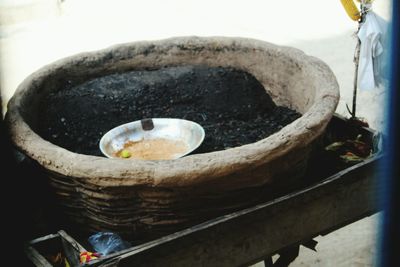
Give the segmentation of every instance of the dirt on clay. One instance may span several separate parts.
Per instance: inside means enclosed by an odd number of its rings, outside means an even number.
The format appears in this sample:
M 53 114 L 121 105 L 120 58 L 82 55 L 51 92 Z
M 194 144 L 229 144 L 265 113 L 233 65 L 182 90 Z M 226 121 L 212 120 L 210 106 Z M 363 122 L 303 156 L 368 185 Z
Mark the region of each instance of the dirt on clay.
M 228 67 L 187 66 L 167 67 L 156 70 L 146 70 L 117 73 L 92 79 L 71 88 L 64 88 L 50 94 L 42 101 L 40 113 L 40 121 L 37 130 L 40 135 L 47 140 L 59 146 L 77 153 L 91 155 L 102 156 L 99 146 L 100 138 L 109 130 L 121 124 L 145 118 L 179 118 L 194 121 L 203 126 L 206 136 L 202 145 L 191 154 L 212 152 L 255 142 L 267 137 L 301 116 L 298 112 L 285 107 L 276 106 L 259 81 L 249 73 Z

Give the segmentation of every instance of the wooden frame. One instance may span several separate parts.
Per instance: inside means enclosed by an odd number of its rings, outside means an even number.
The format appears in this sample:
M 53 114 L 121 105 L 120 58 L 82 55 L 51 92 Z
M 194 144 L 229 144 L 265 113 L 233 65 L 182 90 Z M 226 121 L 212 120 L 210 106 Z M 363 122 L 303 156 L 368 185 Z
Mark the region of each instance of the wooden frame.
M 267 202 L 211 220 L 184 230 L 126 250 L 92 262 L 87 266 L 245 266 L 267 258 L 284 248 L 298 245 L 320 235 L 326 234 L 346 225 L 373 214 L 378 211 L 377 197 L 380 186 L 375 177 L 379 174 L 379 160 L 382 156 L 378 153 L 362 162 L 342 170 L 326 178 Z M 338 134 L 337 138 L 353 138 L 361 133 L 363 137 L 372 142 L 376 135 L 371 129 L 355 126 L 349 123 L 339 116 L 335 116 L 332 120 L 329 127 Z

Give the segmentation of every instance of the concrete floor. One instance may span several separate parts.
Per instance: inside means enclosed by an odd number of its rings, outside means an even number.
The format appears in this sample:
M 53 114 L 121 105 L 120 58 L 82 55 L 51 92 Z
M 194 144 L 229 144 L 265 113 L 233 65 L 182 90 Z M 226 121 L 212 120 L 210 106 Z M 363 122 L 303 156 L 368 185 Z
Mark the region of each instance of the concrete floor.
M 1 87 L 4 104 L 10 98 L 18 85 L 24 78 L 42 66 L 56 60 L 79 52 L 100 49 L 118 43 L 140 40 L 159 39 L 174 36 L 193 35 L 208 36 L 212 35 L 249 37 L 298 48 L 325 61 L 332 69 L 338 80 L 341 90 L 341 99 L 337 112 L 347 116 L 345 104 L 351 104 L 354 68 L 353 58 L 356 41 L 353 35 L 357 25 L 347 17 L 339 1 L 309 0 L 305 2 L 289 1 L 256 0 L 241 2 L 222 0 L 217 1 L 209 0 L 198 1 L 192 0 L 148 0 L 144 1 L 76 0 L 0 0 L 0 45 Z M 345 227 L 326 236 L 318 237 L 318 253 L 302 248 L 298 259 L 289 266 L 373 266 L 375 256 L 377 214 Z M 367 119 L 373 129 L 382 129 L 384 120 L 382 114 L 385 95 L 385 90 L 382 86 L 372 91 L 359 92 L 358 104 L 358 115 Z M 389 8 L 388 1 L 381 0 L 374 4 L 375 9 L 383 18 L 388 18 Z
M 379 213 L 370 217 L 357 221 L 325 236 L 320 236 L 314 239 L 319 242 L 316 247 L 317 252 L 301 246 L 299 256 L 294 262 L 289 265 L 291 267 L 303 267 L 307 266 L 328 267 L 360 267 L 373 266 L 377 255 L 376 251 L 377 239 L 377 228 L 380 214 Z M 251 267 L 263 267 L 264 263 L 260 262 Z M 275 255 L 273 258 L 274 262 L 279 256 Z

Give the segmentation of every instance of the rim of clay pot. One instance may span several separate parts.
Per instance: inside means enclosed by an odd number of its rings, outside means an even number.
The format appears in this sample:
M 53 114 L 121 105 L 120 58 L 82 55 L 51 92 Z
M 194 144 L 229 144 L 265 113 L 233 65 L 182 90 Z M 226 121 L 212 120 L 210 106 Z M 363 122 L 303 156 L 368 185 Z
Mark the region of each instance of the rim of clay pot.
M 178 37 L 158 41 L 138 42 L 119 45 L 95 52 L 82 53 L 68 58 L 62 59 L 44 67 L 31 75 L 20 85 L 9 103 L 6 117 L 12 140 L 17 148 L 49 170 L 63 175 L 86 179 L 91 183 L 102 186 L 139 185 L 160 186 L 167 187 L 192 186 L 223 177 L 233 173 L 249 170 L 280 157 L 293 148 L 306 146 L 318 136 L 325 128 L 336 108 L 339 98 L 339 87 L 334 75 L 328 66 L 320 60 L 305 54 L 294 48 L 278 46 L 262 41 L 252 39 L 220 37 Z M 34 132 L 24 119 L 24 111 L 29 99 L 43 90 L 43 82 L 51 78 L 54 73 L 64 71 L 69 74 L 79 76 L 79 70 L 85 70 L 95 72 L 117 70 L 114 63 L 118 63 L 118 70 L 133 64 L 139 65 L 144 63 L 148 55 L 154 53 L 154 61 L 166 55 L 163 59 L 167 63 L 168 55 L 179 56 L 186 50 L 199 51 L 200 57 L 202 49 L 217 52 L 232 49 L 240 49 L 244 52 L 259 51 L 272 51 L 279 54 L 283 54 L 302 62 L 302 68 L 306 69 L 315 86 L 315 95 L 314 102 L 302 116 L 273 135 L 254 143 L 225 150 L 202 154 L 197 154 L 170 161 L 148 161 L 111 159 L 74 153 L 47 141 Z M 203 58 L 192 57 L 192 61 L 202 63 Z

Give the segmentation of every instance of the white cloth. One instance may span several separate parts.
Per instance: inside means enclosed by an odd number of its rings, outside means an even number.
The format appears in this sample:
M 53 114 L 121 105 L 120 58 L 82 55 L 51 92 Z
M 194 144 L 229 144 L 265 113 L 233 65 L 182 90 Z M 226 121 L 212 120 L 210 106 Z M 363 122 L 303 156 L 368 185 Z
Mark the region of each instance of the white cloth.
M 383 44 L 385 41 L 385 37 L 387 30 L 387 22 L 372 11 L 369 11 L 366 15 L 365 21 L 361 26 L 358 35 L 361 42 L 358 75 L 358 87 L 362 90 L 372 90 L 378 85 L 382 78 L 383 71 L 384 52 L 385 48 Z

